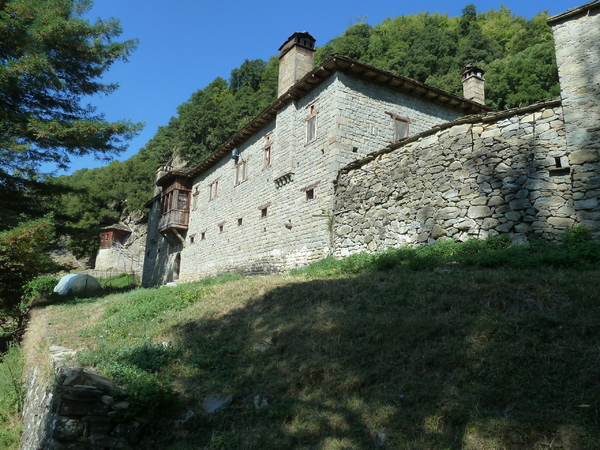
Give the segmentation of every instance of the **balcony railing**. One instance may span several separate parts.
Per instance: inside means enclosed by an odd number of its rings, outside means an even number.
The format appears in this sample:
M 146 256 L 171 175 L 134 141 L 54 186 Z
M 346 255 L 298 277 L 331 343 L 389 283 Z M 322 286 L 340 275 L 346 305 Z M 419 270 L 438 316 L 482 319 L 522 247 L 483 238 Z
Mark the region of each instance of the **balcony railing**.
M 185 210 L 180 210 L 175 209 L 165 212 L 167 213 L 162 214 L 159 223 L 159 230 L 161 233 L 166 230 L 170 228 L 174 228 L 187 230 L 189 221 L 189 211 Z

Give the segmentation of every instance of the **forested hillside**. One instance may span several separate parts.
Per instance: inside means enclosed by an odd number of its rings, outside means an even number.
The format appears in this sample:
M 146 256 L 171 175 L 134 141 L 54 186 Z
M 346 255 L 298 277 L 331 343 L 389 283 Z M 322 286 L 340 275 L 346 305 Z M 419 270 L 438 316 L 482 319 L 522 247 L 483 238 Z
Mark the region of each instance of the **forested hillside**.
M 383 23 L 372 26 L 364 22 L 354 23 L 340 35 L 316 50 L 316 64 L 322 63 L 331 53 L 338 53 L 417 80 L 457 94 L 462 94 L 460 71 L 465 64 L 473 62 L 486 70 L 486 94 L 488 106 L 501 109 L 523 106 L 559 95 L 559 88 L 552 33 L 546 22 L 547 14 L 541 13 L 531 19 L 515 16 L 506 7 L 486 12 L 477 12 L 475 5 L 467 5 L 460 17 L 426 13 L 386 19 Z M 245 61 L 239 68 L 233 69 L 228 80 L 217 78 L 207 86 L 193 93 L 188 101 L 180 105 L 168 124 L 159 128 L 156 134 L 135 156 L 123 162 L 115 162 L 98 169 L 77 171 L 71 175 L 48 180 L 54 186 L 72 188 L 76 193 L 63 194 L 54 206 L 65 219 L 71 235 L 70 246 L 79 253 L 86 253 L 94 247 L 98 227 L 118 221 L 122 213 L 143 210 L 146 202 L 151 198 L 155 170 L 158 165 L 172 157 L 174 150 L 190 161 L 199 162 L 231 134 L 249 121 L 276 98 L 277 87 L 278 57 L 273 55 L 267 62 L 261 60 Z

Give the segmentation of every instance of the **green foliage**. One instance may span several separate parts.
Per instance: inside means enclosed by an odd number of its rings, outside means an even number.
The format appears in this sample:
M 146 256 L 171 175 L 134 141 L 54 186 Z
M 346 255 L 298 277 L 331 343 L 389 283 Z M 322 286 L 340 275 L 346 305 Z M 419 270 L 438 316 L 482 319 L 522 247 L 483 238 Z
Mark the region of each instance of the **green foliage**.
M 193 290 L 146 289 L 147 298 L 166 294 L 174 304 L 188 304 L 179 310 L 164 310 L 153 319 L 121 324 L 117 330 L 114 320 L 130 308 L 133 293 L 107 298 L 94 305 L 54 305 L 45 311 L 57 338 L 66 332 L 88 350 L 82 362 L 98 367 L 133 394 L 131 404 L 148 422 L 141 447 L 147 449 L 246 448 L 250 449 L 325 448 L 333 450 L 383 447 L 428 449 L 483 448 L 494 450 L 535 447 L 550 435 L 556 446 L 596 450 L 600 437 L 598 427 L 597 350 L 600 343 L 596 281 L 600 270 L 553 269 L 538 263 L 530 269 L 508 264 L 501 268 L 462 267 L 461 258 L 501 254 L 541 254 L 589 242 L 584 229 L 572 229 L 559 244 L 549 246 L 532 240 L 528 246 L 513 245 L 506 234 L 486 240 L 461 243 L 449 241 L 416 249 L 402 248 L 379 255 L 357 255 L 343 266 L 330 259 L 319 263 L 323 269 L 341 268 L 353 274 L 304 278 L 283 276 L 252 277 L 217 287 L 214 280 L 196 284 L 197 300 L 180 302 L 175 296 L 195 297 Z M 202 401 L 208 395 L 233 398 L 230 406 L 209 418 L 202 414 Z M 197 414 L 190 427 L 174 428 L 164 417 L 180 418 L 190 408 Z M 72 317 L 95 317 L 102 307 L 109 309 L 86 329 L 73 330 L 79 324 Z M 433 270 L 422 270 L 435 259 L 447 261 Z M 373 442 L 379 431 L 387 439 L 384 447 Z M 408 270 L 412 261 L 419 270 Z
M 0 3 L 0 167 L 6 171 L 14 169 L 21 171 L 33 169 L 41 162 L 55 163 L 59 168 L 67 168 L 72 155 L 78 156 L 93 153 L 100 155 L 110 154 L 122 149 L 121 141 L 134 135 L 140 126 L 126 121 L 110 123 L 81 101 L 88 95 L 108 94 L 116 89 L 117 85 L 101 83 L 101 77 L 115 61 L 126 60 L 136 45 L 136 41 L 115 42 L 121 31 L 118 20 L 114 19 L 92 23 L 82 17 L 91 9 L 91 2 L 83 0 L 8 0 Z
M 79 363 L 98 367 L 118 384 L 125 387 L 133 400 L 138 413 L 142 411 L 148 414 L 164 414 L 164 410 L 171 407 L 175 399 L 175 394 L 171 384 L 172 380 L 170 367 L 181 355 L 180 351 L 168 345 L 158 344 L 149 342 L 153 327 L 165 321 L 167 317 L 200 301 L 213 290 L 213 286 L 241 279 L 239 275 L 227 274 L 222 276 L 171 288 L 139 289 L 127 294 L 126 298 L 110 304 L 96 328 L 90 332 L 99 339 L 95 348 L 82 352 Z
M 35 278 L 24 285 L 23 290 L 26 301 L 30 301 L 39 296 L 42 297 L 49 297 L 53 292 L 54 287 L 58 284 L 57 278 L 53 276 L 41 276 Z
M 40 274 L 50 272 L 54 269 L 54 265 L 45 251 L 54 240 L 54 224 L 51 216 L 42 219 L 26 222 L 13 229 L 0 233 L 0 310 L 11 311 L 19 308 L 20 298 L 23 293 L 23 286 Z
M 40 164 L 50 163 L 63 170 L 69 167 L 71 157 L 91 155 L 107 159 L 125 149 L 123 142 L 135 135 L 142 126 L 128 121 L 108 122 L 88 104 L 90 95 L 112 93 L 118 85 L 102 83 L 102 77 L 114 62 L 126 60 L 136 46 L 136 40 L 117 41 L 121 30 L 118 19 L 98 20 L 93 23 L 84 18 L 93 3 L 88 0 L 4 0 L 0 5 L 0 230 L 7 230 L 24 221 L 38 218 L 50 211 L 58 209 L 51 199 L 69 190 L 70 186 L 46 183 L 38 171 Z
M 17 450 L 19 447 L 21 431 L 19 416 L 23 406 L 24 394 L 23 381 L 24 360 L 21 350 L 16 346 L 10 346 L 7 352 L 0 356 L 0 448 L 8 450 Z

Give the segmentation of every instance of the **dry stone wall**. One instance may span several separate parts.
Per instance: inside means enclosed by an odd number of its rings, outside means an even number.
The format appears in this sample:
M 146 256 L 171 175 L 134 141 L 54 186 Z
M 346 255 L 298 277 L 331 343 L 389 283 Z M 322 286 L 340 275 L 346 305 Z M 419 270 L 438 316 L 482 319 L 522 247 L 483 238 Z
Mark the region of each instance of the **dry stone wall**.
M 545 239 L 555 239 L 567 228 L 582 222 L 595 231 L 599 230 L 600 210 L 597 203 L 600 192 L 600 177 L 597 153 L 568 152 L 562 109 L 559 100 L 535 105 L 521 110 L 464 119 L 440 126 L 351 166 L 340 173 L 336 196 L 334 236 L 334 255 L 339 257 L 362 251 L 374 252 L 397 246 L 430 243 L 441 238 L 451 238 L 463 241 L 469 238 L 484 238 L 502 233 L 523 234 L 533 233 Z
M 57 346 L 50 346 L 50 358 L 54 373 L 48 373 L 37 365 L 29 365 L 25 378 L 26 395 L 23 416 L 23 433 L 21 443 L 21 450 L 133 450 L 140 439 L 141 423 L 126 415 L 130 407 L 126 393 L 109 380 L 78 368 L 68 368 L 64 366 L 65 358 L 74 355 L 74 351 Z

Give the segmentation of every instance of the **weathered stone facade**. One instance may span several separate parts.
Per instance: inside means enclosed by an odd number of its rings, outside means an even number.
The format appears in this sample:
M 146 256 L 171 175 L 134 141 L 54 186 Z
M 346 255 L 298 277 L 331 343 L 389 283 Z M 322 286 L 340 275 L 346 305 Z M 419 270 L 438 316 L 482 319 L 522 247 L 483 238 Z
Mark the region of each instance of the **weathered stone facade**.
M 330 254 L 342 256 L 361 251 L 377 251 L 401 245 L 432 242 L 440 238 L 482 238 L 500 233 L 534 234 L 553 240 L 568 227 L 582 222 L 598 232 L 600 183 L 598 170 L 600 97 L 599 0 L 555 20 L 556 44 L 564 100 L 547 101 L 527 108 L 462 118 L 465 114 L 486 112 L 481 105 L 336 55 L 302 78 L 263 113 L 195 169 L 172 173 L 193 179 L 190 219 L 180 243 L 170 244 L 159 234 L 160 201 L 152 203 L 143 285 L 151 285 L 176 280 L 188 281 L 229 271 L 251 274 L 283 271 L 315 261 Z M 570 66 L 579 66 L 580 77 Z
M 236 148 L 238 157 L 234 159 L 227 155 L 193 179 L 190 219 L 185 243 L 171 245 L 158 233 L 159 201 L 153 204 L 150 216 L 144 284 L 151 285 L 175 280 L 188 281 L 211 275 L 231 271 L 249 274 L 279 272 L 308 264 L 330 254 L 334 185 L 339 168 L 388 144 L 393 140 L 393 115 L 410 118 L 410 133 L 418 133 L 457 118 L 462 113 L 453 108 L 432 103 L 406 93 L 360 80 L 337 71 L 305 95 L 281 108 L 274 119 Z M 316 116 L 316 131 L 314 139 L 307 138 L 307 120 Z
M 600 156 L 600 2 L 595 1 L 553 19 L 563 100 L 541 103 L 527 108 L 464 119 L 438 127 L 356 163 L 341 171 L 336 196 L 334 245 L 334 255 L 339 257 L 362 251 L 374 252 L 397 246 L 432 242 L 440 238 L 483 238 L 501 233 L 536 234 L 546 239 L 555 239 L 568 227 L 583 223 L 596 233 L 600 232 Z
M 578 159 L 589 159 L 593 164 L 600 149 L 600 1 L 596 0 L 549 19 L 549 23 L 553 28 L 563 104 L 568 151 L 572 153 L 577 152 Z
M 546 239 L 553 239 L 560 232 L 576 223 L 575 214 L 593 210 L 597 205 L 596 199 L 586 198 L 586 188 L 573 186 L 572 178 L 577 179 L 585 169 L 576 159 L 570 160 L 566 147 L 562 109 L 559 101 L 543 103 L 521 110 L 464 119 L 440 127 L 399 146 L 341 172 L 337 188 L 335 223 L 335 256 L 343 256 L 361 251 L 378 251 L 404 244 L 427 243 L 445 237 L 463 240 L 470 238 L 484 238 L 502 233 L 535 233 Z

